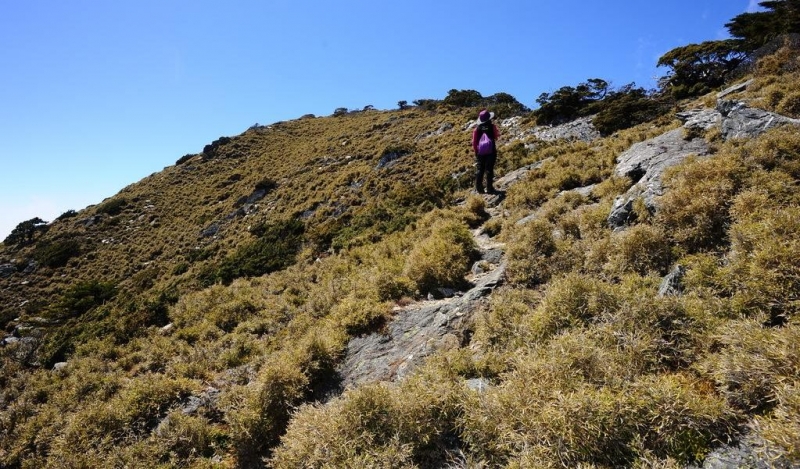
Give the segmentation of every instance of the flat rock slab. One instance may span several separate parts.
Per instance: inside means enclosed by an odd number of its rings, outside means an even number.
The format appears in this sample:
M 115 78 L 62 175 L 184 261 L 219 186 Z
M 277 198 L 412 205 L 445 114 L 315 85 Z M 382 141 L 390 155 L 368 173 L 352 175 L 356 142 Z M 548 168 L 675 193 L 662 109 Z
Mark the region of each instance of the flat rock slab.
M 459 297 L 419 303 L 400 310 L 382 333 L 375 333 L 351 339 L 347 347 L 346 357 L 338 370 L 344 389 L 371 382 L 384 381 L 394 381 L 402 378 L 436 351 L 444 348 L 460 346 L 465 338 L 465 333 L 474 313 L 482 303 L 482 299 L 488 295 L 501 284 L 505 270 L 505 264 L 501 264 L 494 270 L 479 277 L 474 283 L 474 287 Z
M 791 125 L 800 126 L 800 119 L 795 119 L 773 113 L 760 109 L 748 107 L 742 102 L 720 100 L 717 105 L 717 109 L 722 116 L 721 132 L 724 139 L 739 138 L 753 138 L 765 132 L 770 129 L 785 125 Z

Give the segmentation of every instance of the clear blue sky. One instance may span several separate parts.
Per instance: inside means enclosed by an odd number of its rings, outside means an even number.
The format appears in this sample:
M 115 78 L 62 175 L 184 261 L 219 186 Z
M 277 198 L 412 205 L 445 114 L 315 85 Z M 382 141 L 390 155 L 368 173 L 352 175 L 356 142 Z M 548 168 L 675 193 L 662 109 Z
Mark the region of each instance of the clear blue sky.
M 230 0 L 0 0 L 0 241 L 20 222 L 38 216 L 49 221 L 69 209 L 80 210 L 159 170 L 221 136 L 239 134 L 255 123 L 267 124 L 308 114 L 329 115 L 338 107 L 392 109 L 402 100 L 445 97 L 450 89 L 474 89 L 485 95 L 505 91 L 532 108 L 538 95 L 597 76 L 617 86 L 632 82 L 650 88 L 665 70 L 655 68 L 658 57 L 677 46 L 728 37 L 724 24 L 736 15 L 755 9 L 755 0 L 499 0 L 491 1 L 459 0 Z

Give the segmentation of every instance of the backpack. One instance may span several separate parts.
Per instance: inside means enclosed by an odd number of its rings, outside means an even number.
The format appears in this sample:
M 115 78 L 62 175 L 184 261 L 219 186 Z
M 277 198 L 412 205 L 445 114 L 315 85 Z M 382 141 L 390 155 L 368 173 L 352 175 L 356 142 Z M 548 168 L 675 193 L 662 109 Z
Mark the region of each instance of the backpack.
M 481 135 L 478 141 L 477 148 L 477 155 L 482 156 L 490 155 L 494 153 L 495 149 L 493 138 L 494 131 L 491 123 L 478 125 L 478 131 Z

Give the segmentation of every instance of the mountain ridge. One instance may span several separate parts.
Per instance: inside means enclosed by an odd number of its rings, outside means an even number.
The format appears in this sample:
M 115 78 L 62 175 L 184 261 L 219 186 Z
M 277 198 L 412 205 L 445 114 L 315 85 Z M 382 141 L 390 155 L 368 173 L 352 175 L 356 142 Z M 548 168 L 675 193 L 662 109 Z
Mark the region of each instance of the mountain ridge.
M 497 171 L 507 191 L 495 199 L 472 194 L 470 131 L 480 106 L 447 106 L 386 111 L 371 110 L 264 125 L 216 141 L 96 205 L 57 220 L 18 247 L 2 246 L 0 296 L 4 326 L 0 463 L 7 466 L 274 467 L 326 466 L 466 467 L 497 466 L 685 467 L 740 439 L 789 465 L 797 459 L 797 319 L 798 177 L 800 142 L 791 126 L 727 140 L 718 125 L 687 125 L 667 113 L 605 136 L 588 131 L 588 119 L 543 128 L 527 115 L 497 117 L 504 141 Z M 502 273 L 453 337 L 435 336 L 422 361 L 401 351 L 392 363 L 405 371 L 395 384 L 348 381 L 349 387 L 332 391 L 344 375 L 351 344 L 407 339 L 419 321 L 393 332 L 401 313 L 437 297 L 467 297 L 476 271 Z M 684 143 L 702 143 L 708 154 L 688 151 L 666 171 L 621 170 L 619 157 L 635 147 L 652 148 L 665 133 Z M 774 108 L 786 98 L 772 95 L 797 81 L 796 68 L 780 73 L 756 70 L 753 81 L 725 98 L 748 108 Z M 674 295 L 658 295 L 661 280 L 678 265 L 686 269 Z M 505 246 L 501 265 L 485 256 L 476 235 Z M 681 111 L 716 106 L 716 93 L 681 103 Z M 656 200 L 646 198 L 638 185 L 654 181 L 660 182 Z M 628 207 L 615 227 L 608 220 L 616 206 Z

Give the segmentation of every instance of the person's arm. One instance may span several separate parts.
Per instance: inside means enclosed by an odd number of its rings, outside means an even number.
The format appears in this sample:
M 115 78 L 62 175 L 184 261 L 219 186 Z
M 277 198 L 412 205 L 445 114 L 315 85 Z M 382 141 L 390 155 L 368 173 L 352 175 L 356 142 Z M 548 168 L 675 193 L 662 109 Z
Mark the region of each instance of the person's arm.
M 501 134 L 500 133 L 498 128 L 496 124 L 493 124 L 493 128 L 495 137 L 495 141 L 499 140 Z
M 471 144 L 474 152 L 477 153 L 478 140 L 477 139 L 477 126 L 476 126 L 472 134 Z

